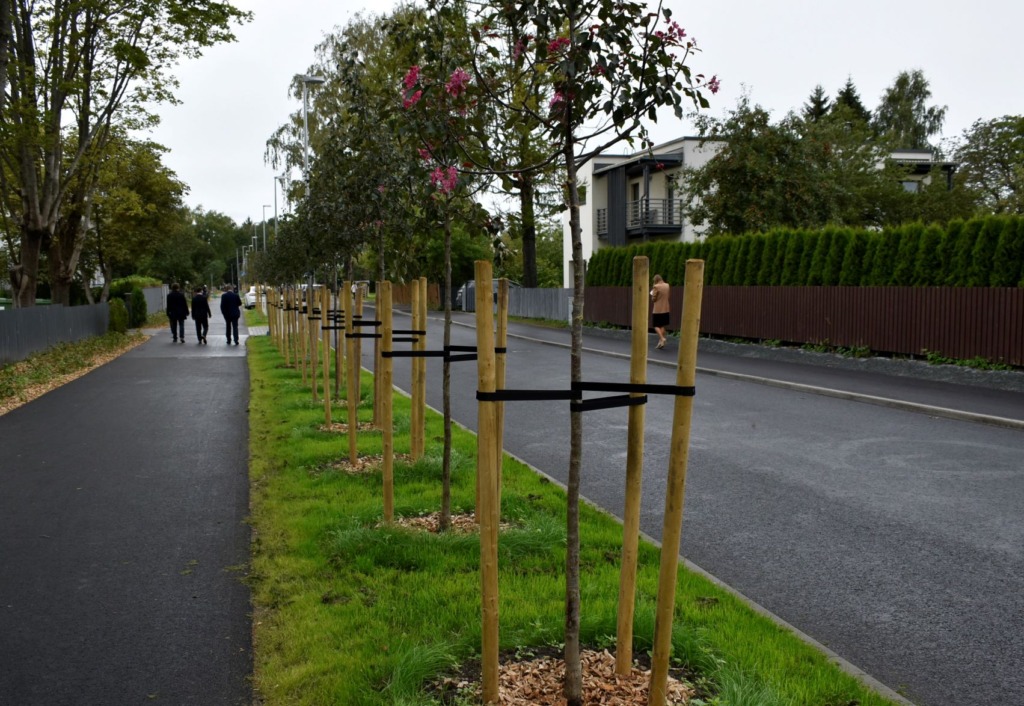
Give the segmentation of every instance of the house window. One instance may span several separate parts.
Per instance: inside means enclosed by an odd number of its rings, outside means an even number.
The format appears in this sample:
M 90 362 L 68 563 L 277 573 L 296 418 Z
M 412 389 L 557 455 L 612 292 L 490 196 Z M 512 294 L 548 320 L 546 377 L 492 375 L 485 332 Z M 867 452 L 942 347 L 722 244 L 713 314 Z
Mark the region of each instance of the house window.
M 905 191 L 911 193 L 916 193 L 920 192 L 921 188 L 921 182 L 916 180 L 905 180 L 900 183 Z

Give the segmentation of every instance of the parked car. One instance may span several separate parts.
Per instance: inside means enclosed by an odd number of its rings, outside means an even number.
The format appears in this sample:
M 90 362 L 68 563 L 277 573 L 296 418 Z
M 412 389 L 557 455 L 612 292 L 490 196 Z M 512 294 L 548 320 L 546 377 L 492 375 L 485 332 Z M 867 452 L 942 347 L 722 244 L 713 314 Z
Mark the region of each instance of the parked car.
M 475 304 L 470 305 L 466 300 L 466 294 L 467 288 L 471 291 L 475 291 L 475 281 L 472 280 L 460 286 L 456 292 L 453 303 L 453 309 L 471 311 L 475 310 Z M 495 302 L 497 295 L 497 287 L 498 279 L 492 279 L 492 292 Z M 521 285 L 515 281 L 509 280 L 509 288 L 521 288 Z
M 255 308 L 257 300 L 257 291 L 255 286 L 251 286 L 244 296 L 243 300 L 245 308 L 250 309 Z

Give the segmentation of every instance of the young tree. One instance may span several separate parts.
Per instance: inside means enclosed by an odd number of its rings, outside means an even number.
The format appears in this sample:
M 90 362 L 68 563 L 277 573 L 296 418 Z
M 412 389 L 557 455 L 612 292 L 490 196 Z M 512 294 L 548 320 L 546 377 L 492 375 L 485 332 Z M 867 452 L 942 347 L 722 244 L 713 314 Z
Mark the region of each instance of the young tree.
M 910 149 L 932 149 L 929 139 L 941 132 L 947 108 L 926 105 L 932 95 L 926 78 L 921 70 L 901 72 L 884 94 L 872 120 L 872 126 L 878 134 L 888 137 L 895 147 Z
M 482 6 L 472 28 L 475 56 L 472 96 L 496 110 L 503 125 L 525 120 L 537 126 L 544 152 L 529 156 L 530 164 L 510 159 L 502 172 L 519 173 L 546 168 L 557 160 L 565 167 L 565 204 L 569 211 L 574 287 L 569 377 L 575 384 L 582 379 L 582 314 L 585 271 L 582 246 L 578 168 L 610 146 L 635 137 L 649 145 L 643 121 L 656 118 L 659 107 L 669 107 L 681 118 L 685 99 L 702 108 L 708 106 L 701 89 L 717 92 L 719 80 L 692 74 L 687 63 L 697 47 L 665 7 L 651 13 L 639 2 L 611 0 L 528 0 L 494 6 Z M 573 410 L 570 414 L 566 569 L 565 694 L 568 706 L 582 705 L 582 675 L 580 659 L 579 489 L 582 464 L 582 413 Z M 507 33 L 501 28 L 519 28 L 518 33 Z M 466 150 L 470 158 L 480 153 Z

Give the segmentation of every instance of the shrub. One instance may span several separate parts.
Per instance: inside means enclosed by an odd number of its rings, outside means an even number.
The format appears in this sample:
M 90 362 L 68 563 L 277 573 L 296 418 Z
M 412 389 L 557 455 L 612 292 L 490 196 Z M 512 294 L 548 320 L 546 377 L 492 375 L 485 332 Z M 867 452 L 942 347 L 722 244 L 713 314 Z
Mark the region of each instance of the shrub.
M 989 286 L 998 287 L 1014 287 L 1018 285 L 1024 272 L 1024 218 L 1017 217 L 1010 220 L 1002 230 L 996 248 Z
M 111 299 L 108 304 L 109 308 L 109 331 L 119 333 L 125 333 L 128 328 L 128 314 L 127 309 L 123 301 L 119 298 L 115 299 Z
M 138 328 L 144 325 L 148 316 L 147 305 L 144 293 L 141 288 L 134 288 L 131 293 L 130 327 L 134 328 Z

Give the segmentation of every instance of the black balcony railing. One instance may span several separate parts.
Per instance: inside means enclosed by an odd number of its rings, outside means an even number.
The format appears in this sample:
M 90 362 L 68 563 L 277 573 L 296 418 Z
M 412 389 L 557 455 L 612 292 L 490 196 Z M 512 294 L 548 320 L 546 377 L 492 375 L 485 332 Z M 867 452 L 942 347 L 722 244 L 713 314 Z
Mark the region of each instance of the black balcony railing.
M 682 227 L 682 199 L 645 199 L 627 202 L 627 229 L 642 228 L 648 226 L 667 226 Z

